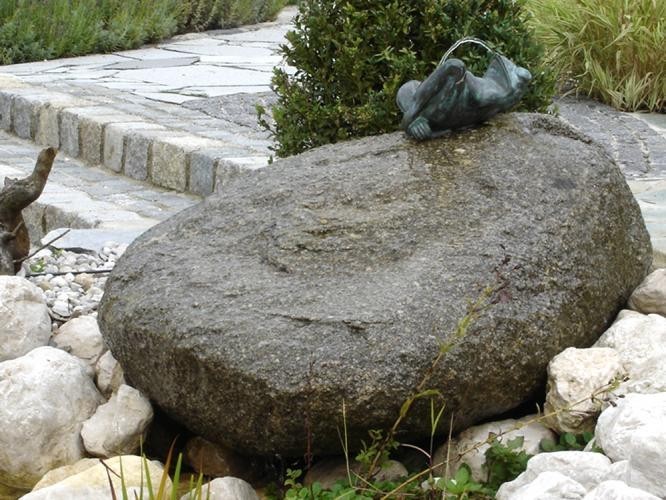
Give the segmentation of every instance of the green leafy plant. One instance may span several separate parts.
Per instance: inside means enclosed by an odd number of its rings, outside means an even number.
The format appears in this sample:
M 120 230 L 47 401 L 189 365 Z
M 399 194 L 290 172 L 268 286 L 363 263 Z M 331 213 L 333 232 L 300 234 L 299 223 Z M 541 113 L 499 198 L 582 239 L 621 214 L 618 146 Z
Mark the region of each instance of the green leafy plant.
M 308 486 L 305 486 L 299 482 L 302 472 L 299 468 L 295 470 L 287 469 L 287 478 L 284 483 L 287 488 L 284 495 L 284 499 L 332 500 L 339 499 L 349 500 L 373 498 L 362 493 L 358 492 L 356 488 L 352 487 L 346 481 L 338 481 L 329 489 L 324 489 L 320 483 L 316 482 Z
M 566 433 L 560 434 L 558 441 L 555 441 L 551 439 L 543 439 L 539 445 L 540 449 L 544 452 L 549 452 L 573 450 L 582 450 L 591 442 L 594 437 L 594 434 L 590 432 L 585 432 L 581 434 Z
M 525 21 L 527 14 L 522 8 L 524 0 L 348 0 L 341 2 L 326 0 L 301 0 L 294 30 L 287 34 L 288 44 L 280 49 L 287 63 L 297 70 L 293 73 L 277 68 L 271 84 L 278 96 L 278 102 L 272 109 L 272 120 L 267 117 L 265 109 L 258 107 L 260 123 L 272 132 L 275 142 L 274 150 L 278 156 L 287 156 L 320 145 L 346 139 L 396 130 L 401 120 L 395 98 L 399 86 L 411 79 L 423 79 L 434 69 L 444 53 L 458 40 L 468 35 L 483 39 L 500 52 L 531 71 L 534 77 L 522 104 L 524 109 L 545 110 L 554 91 L 554 75 L 542 62 L 542 49 L 535 40 Z M 483 73 L 489 61 L 486 50 L 466 46 L 465 50 L 459 49 L 454 55 L 463 59 L 475 74 Z
M 514 479 L 526 469 L 528 460 L 533 456 L 526 453 L 522 448 L 524 441 L 523 436 L 519 436 L 510 440 L 505 443 L 498 439 L 494 439 L 485 454 L 486 458 L 486 466 L 488 473 L 486 485 L 489 489 L 495 491 L 504 483 Z
M 666 43 L 666 2 L 654 0 L 529 0 L 526 5 L 531 14 L 530 20 L 540 41 L 548 48 L 548 60 L 564 79 L 573 77 L 578 91 L 599 99 L 619 109 L 628 111 L 643 110 L 657 111 L 666 109 L 666 59 L 663 54 Z
M 39 258 L 30 262 L 29 268 L 32 273 L 40 273 L 44 271 L 46 263 L 44 258 Z
M 489 495 L 493 493 L 480 483 L 474 481 L 471 476 L 471 471 L 467 465 L 463 464 L 456 473 L 453 478 L 447 479 L 439 479 L 438 484 L 444 492 L 444 497 L 446 500 L 457 499 L 463 500 L 469 498 L 470 494 L 477 493 L 480 495 Z

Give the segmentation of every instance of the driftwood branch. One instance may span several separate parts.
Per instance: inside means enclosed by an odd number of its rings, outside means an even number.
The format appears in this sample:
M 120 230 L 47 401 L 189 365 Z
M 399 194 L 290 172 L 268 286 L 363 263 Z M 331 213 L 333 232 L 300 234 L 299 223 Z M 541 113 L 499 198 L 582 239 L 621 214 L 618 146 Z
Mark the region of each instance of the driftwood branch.
M 30 244 L 28 232 L 23 220 L 22 210 L 38 199 L 43 191 L 52 167 L 57 152 L 55 148 L 50 147 L 41 151 L 32 174 L 22 179 L 5 179 L 3 188 L 0 192 L 0 275 L 14 275 L 21 267 L 21 261 L 29 254 Z
M 89 270 L 74 271 L 70 271 L 46 272 L 29 273 L 25 277 L 51 276 L 66 276 L 67 274 L 71 274 L 75 276 L 82 274 L 105 274 L 110 273 L 113 269 L 87 269 Z
M 44 249 L 52 245 L 53 243 L 62 238 L 69 233 L 72 229 L 67 229 L 56 237 L 55 237 L 28 255 L 14 261 L 16 263 L 21 263 L 26 260 L 31 258 Z

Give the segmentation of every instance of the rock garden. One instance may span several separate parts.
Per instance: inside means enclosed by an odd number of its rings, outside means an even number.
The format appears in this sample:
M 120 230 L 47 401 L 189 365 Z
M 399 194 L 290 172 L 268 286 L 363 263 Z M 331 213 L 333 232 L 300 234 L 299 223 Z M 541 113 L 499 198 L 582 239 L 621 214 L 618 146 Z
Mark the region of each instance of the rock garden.
M 110 481 L 140 492 L 146 473 L 159 485 L 163 465 L 140 459 L 140 446 L 147 441 L 156 409 L 180 422 L 196 435 L 183 448 L 191 470 L 209 473 L 211 465 L 221 463 L 210 486 L 223 498 L 255 498 L 257 493 L 243 475 L 268 495 L 265 463 L 281 463 L 292 493 L 313 491 L 299 484 L 294 467 L 312 464 L 305 483 L 334 488 L 335 480 L 352 479 L 354 495 L 398 497 L 403 494 L 488 495 L 492 477 L 499 498 L 607 498 L 610 490 L 620 498 L 658 498 L 666 495 L 659 424 L 666 411 L 661 362 L 666 342 L 666 277 L 661 269 L 649 274 L 652 250 L 637 206 L 618 169 L 601 148 L 553 117 L 511 113 L 473 131 L 418 145 L 398 133 L 319 148 L 239 180 L 231 188 L 147 231 L 129 246 L 109 244 L 95 255 L 57 250 L 57 241 L 31 256 L 17 276 L 0 277 L 3 314 L 0 419 L 7 431 L 1 435 L 0 478 L 6 498 L 107 498 Z M 523 459 L 525 469 L 512 482 L 497 464 L 514 467 Z M 539 402 L 547 373 L 545 404 L 521 415 L 514 408 Z M 251 457 L 263 457 L 264 469 L 252 464 Z M 512 411 L 515 418 L 492 419 Z M 424 452 L 405 453 L 410 445 Z
M 43 149 L 29 178 L 5 180 L 0 202 L 0 500 L 195 499 L 352 499 L 645 500 L 666 498 L 666 367 L 666 269 L 655 268 L 649 235 L 638 204 L 609 151 L 576 128 L 545 112 L 555 90 L 557 76 L 535 41 L 521 2 L 496 1 L 479 15 L 480 4 L 459 0 L 362 4 L 303 0 L 282 55 L 295 70 L 275 69 L 270 111 L 257 106 L 260 125 L 272 134 L 277 161 L 268 167 L 244 172 L 195 205 L 150 228 L 128 245 L 110 241 L 98 249 L 62 248 L 58 238 L 32 242 L 21 211 L 39 197 L 47 183 L 57 149 Z M 425 79 L 442 53 L 470 31 L 521 65 L 522 108 L 496 116 L 498 110 L 488 109 L 476 126 L 452 131 L 432 130 L 412 114 L 408 134 L 397 130 L 401 111 L 394 101 L 401 85 L 415 77 Z M 219 26 L 232 15 L 219 2 L 200 0 L 174 12 L 201 29 Z M 474 56 L 453 64 L 442 87 L 468 85 L 489 60 Z M 663 101 L 650 92 L 612 103 L 621 108 L 663 109 Z M 264 2 L 255 17 L 269 15 L 285 2 Z M 545 5 L 533 0 L 534 13 Z

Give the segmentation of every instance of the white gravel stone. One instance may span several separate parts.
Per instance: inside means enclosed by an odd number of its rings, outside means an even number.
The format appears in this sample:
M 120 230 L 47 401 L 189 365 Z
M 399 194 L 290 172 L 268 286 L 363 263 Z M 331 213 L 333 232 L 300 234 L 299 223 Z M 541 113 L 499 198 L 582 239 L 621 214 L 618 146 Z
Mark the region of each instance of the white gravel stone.
M 622 383 L 616 392 L 622 394 L 634 393 L 647 394 L 652 394 L 662 392 L 666 392 L 666 364 L 663 357 L 658 356 L 649 359 L 640 364 L 635 366 L 632 375 L 627 381 Z
M 29 352 L 33 349 L 47 344 L 51 335 L 51 322 L 47 306 L 42 291 L 24 278 L 13 276 L 0 276 L 0 361 L 3 361 L 16 358 Z
M 122 368 L 118 362 L 113 356 L 110 351 L 106 351 L 100 358 L 97 363 L 95 368 L 96 376 L 96 383 L 98 388 L 105 397 L 110 397 L 113 392 L 117 391 L 120 386 L 125 383 L 124 374 Z
M 610 407 L 603 411 L 598 421 L 595 434 L 598 444 L 613 461 L 628 460 L 626 481 L 630 486 L 642 489 L 660 497 L 666 497 L 666 435 L 663 430 L 666 419 L 666 392 L 655 394 L 628 394 L 625 398 L 619 399 L 616 407 Z
M 103 294 L 103 289 L 106 282 L 106 275 L 85 273 L 84 271 L 93 270 L 103 267 L 107 269 L 112 269 L 118 254 L 126 249 L 126 245 L 108 243 L 109 255 L 100 255 L 82 254 L 66 251 L 48 252 L 41 252 L 27 263 L 27 268 L 37 265 L 50 273 L 69 272 L 65 275 L 57 276 L 50 274 L 29 277 L 30 281 L 39 286 L 44 292 L 46 303 L 52 313 L 54 332 L 62 322 L 69 319 L 92 314 L 96 311 Z
M 616 406 L 612 406 L 604 410 L 598 420 L 595 432 L 595 436 L 598 444 L 613 461 L 618 461 L 630 458 L 631 442 L 635 432 L 639 429 L 645 427 L 651 427 L 655 424 L 666 422 L 666 392 L 648 395 L 638 394 L 629 394 L 617 401 Z
M 69 320 L 60 327 L 57 333 L 53 338 L 56 347 L 63 349 L 87 363 L 90 366 L 94 368 L 98 360 L 106 349 L 104 343 L 103 338 L 98 326 L 96 318 L 89 315 Z
M 509 493 L 503 491 L 504 485 L 501 487 L 496 496 L 496 500 L 576 500 L 583 499 L 586 493 L 585 488 L 579 483 L 562 473 L 554 471 L 546 471 L 539 474 L 530 482 Z
M 153 418 L 153 411 L 149 400 L 137 390 L 127 385 L 122 385 L 108 402 L 98 407 L 94 415 L 83 423 L 81 434 L 85 448 L 92 455 L 102 457 L 131 454 L 139 450 L 140 445 Z
M 544 423 L 559 434 L 570 432 L 576 434 L 593 431 L 596 424 L 596 419 L 601 410 L 602 403 L 600 390 L 624 374 L 619 354 L 613 348 L 595 348 L 579 349 L 571 347 L 554 357 L 548 365 L 548 389 L 543 412 L 549 416 Z
M 129 498 L 140 498 L 149 498 L 148 491 L 145 487 L 146 482 L 144 460 L 139 456 L 121 456 L 105 460 L 105 465 L 99 463 L 67 477 L 54 484 L 49 485 L 33 491 L 24 496 L 21 500 L 104 500 L 112 498 L 108 480 L 112 480 L 116 498 L 123 498 L 120 476 L 120 466 L 122 462 L 122 473 Z M 155 488 L 159 485 L 163 472 L 163 466 L 157 461 L 147 461 L 147 466 L 153 487 Z M 167 479 L 165 498 L 169 498 L 172 486 L 170 479 Z M 107 472 L 107 467 L 111 468 L 111 473 Z
M 53 303 L 52 309 L 54 313 L 61 317 L 65 318 L 69 317 L 71 313 L 69 304 L 67 300 L 56 299 Z
M 629 299 L 628 304 L 630 308 L 645 314 L 654 313 L 666 315 L 666 269 L 662 268 L 656 270 L 646 277 L 639 287 L 635 289 Z
M 644 315 L 633 311 L 623 311 L 615 322 L 599 339 L 595 344 L 595 347 L 609 347 L 617 350 L 624 368 L 631 377 L 642 363 L 655 356 L 666 356 L 666 318 L 657 314 Z
M 613 480 L 611 481 L 605 481 L 592 490 L 585 496 L 583 500 L 658 500 L 660 498 L 640 489 L 631 487 L 622 481 Z
M 66 279 L 62 276 L 55 276 L 51 281 L 51 285 L 60 288 L 67 287 L 68 283 Z
M 23 357 L 0 363 L 0 420 L 2 427 L 0 434 L 0 482 L 14 487 L 31 488 L 45 473 L 54 468 L 75 462 L 84 456 L 80 435 L 82 423 L 89 418 L 104 400 L 87 374 L 85 364 L 62 350 L 50 347 L 39 347 Z
M 259 497 L 250 484 L 240 479 L 231 477 L 216 478 L 212 481 L 203 485 L 202 490 L 204 493 L 204 498 L 208 498 L 212 500 L 259 500 Z M 190 493 L 185 494 L 180 500 L 190 500 Z M 207 496 L 209 491 L 211 495 Z

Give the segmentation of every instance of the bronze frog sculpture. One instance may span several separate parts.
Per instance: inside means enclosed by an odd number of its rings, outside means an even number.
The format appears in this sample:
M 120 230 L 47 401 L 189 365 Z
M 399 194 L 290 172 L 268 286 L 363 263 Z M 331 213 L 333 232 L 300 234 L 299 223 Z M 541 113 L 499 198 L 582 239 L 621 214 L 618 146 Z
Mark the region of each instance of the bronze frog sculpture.
M 517 65 L 479 40 L 472 38 L 466 38 L 459 41 L 446 53 L 433 73 L 425 81 L 412 80 L 401 86 L 397 95 L 397 103 L 404 115 L 400 126 L 410 136 L 418 140 L 424 140 L 436 137 L 446 131 L 480 123 L 514 106 L 522 97 L 532 77 L 528 70 Z M 449 55 L 460 45 L 469 42 L 481 44 L 493 53 L 492 59 L 483 77 L 478 77 L 471 73 L 460 59 L 448 59 Z

